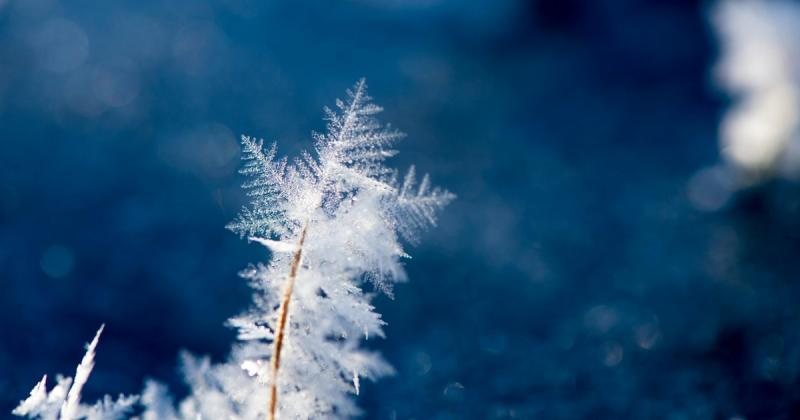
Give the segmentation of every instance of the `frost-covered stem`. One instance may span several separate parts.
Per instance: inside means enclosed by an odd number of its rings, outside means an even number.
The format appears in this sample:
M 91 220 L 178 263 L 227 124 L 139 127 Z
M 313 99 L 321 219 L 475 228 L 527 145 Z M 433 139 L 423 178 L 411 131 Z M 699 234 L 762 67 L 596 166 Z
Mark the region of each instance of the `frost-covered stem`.
M 278 371 L 280 367 L 280 358 L 289 310 L 289 306 L 298 269 L 300 264 L 302 253 L 302 249 L 306 234 L 308 224 L 307 222 L 301 233 L 297 248 L 291 262 L 289 274 L 279 310 L 278 325 L 273 346 L 273 350 L 271 359 L 272 377 L 270 388 L 269 419 L 274 420 L 277 407 L 277 387 Z

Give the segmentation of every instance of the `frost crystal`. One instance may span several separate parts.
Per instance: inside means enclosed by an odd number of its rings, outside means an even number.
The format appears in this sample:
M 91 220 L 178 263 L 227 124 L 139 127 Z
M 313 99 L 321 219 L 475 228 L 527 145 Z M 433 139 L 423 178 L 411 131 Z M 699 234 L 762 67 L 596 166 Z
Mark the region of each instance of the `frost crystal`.
M 383 163 L 397 152 L 391 148 L 404 135 L 374 118 L 382 109 L 370 101 L 363 78 L 348 92 L 346 101 L 337 100 L 336 110 L 326 109 L 327 133 L 315 135 L 315 154 L 305 153 L 290 164 L 286 158 L 277 159 L 275 144 L 265 149 L 261 140 L 242 136 L 244 166 L 241 171 L 249 180 L 243 185 L 252 201 L 227 228 L 271 250 L 270 264 L 253 266 L 241 273 L 256 289 L 254 306 L 249 312 L 228 321 L 239 333 L 240 344 L 235 346 L 228 363 L 212 366 L 207 359 L 185 358 L 185 374 L 193 392 L 180 406 L 180 418 L 247 419 L 268 417 L 274 402 L 278 419 L 350 417 L 360 413 L 350 396 L 360 391 L 362 378 L 374 380 L 394 371 L 378 354 L 361 348 L 362 339 L 383 335 L 383 322 L 370 303 L 372 294 L 363 288 L 365 284 L 390 294 L 393 283 L 406 279 L 400 259 L 407 256 L 400 243 L 399 235 L 414 243 L 418 231 L 436 223 L 436 213 L 455 197 L 451 193 L 431 186 L 426 175 L 417 187 L 413 166 L 403 178 Z
M 81 362 L 77 368 L 74 380 L 68 377 L 57 376 L 57 384 L 49 393 L 46 388 L 46 375 L 35 385 L 28 398 L 20 403 L 13 411 L 14 415 L 44 420 L 71 420 L 75 419 L 98 420 L 113 420 L 123 418 L 138 400 L 138 396 L 121 396 L 116 401 L 107 395 L 100 401 L 91 406 L 80 404 L 81 391 L 88 379 L 94 366 L 95 351 L 104 326 L 101 326 L 94 338 L 87 346 L 87 350 Z

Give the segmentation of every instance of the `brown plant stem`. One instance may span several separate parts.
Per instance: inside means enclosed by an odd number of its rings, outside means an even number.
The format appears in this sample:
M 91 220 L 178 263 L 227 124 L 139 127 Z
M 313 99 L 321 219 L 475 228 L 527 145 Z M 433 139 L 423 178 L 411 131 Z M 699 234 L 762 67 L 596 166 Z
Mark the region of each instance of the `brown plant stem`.
M 277 405 L 277 385 L 278 371 L 280 367 L 280 359 L 288 317 L 289 307 L 294 285 L 301 259 L 303 246 L 308 225 L 307 222 L 301 233 L 297 248 L 291 262 L 289 274 L 284 291 L 279 310 L 278 323 L 277 330 L 273 344 L 273 350 L 271 360 L 271 366 L 272 370 L 271 375 L 269 413 L 269 420 L 275 420 Z

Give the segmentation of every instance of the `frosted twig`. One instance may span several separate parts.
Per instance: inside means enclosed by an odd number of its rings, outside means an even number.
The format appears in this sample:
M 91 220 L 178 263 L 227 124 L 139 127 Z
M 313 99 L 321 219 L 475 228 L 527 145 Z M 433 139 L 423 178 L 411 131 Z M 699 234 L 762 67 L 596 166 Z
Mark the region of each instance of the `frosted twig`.
M 298 242 L 297 249 L 293 256 L 289 273 L 279 311 L 278 329 L 276 333 L 273 345 L 273 351 L 271 359 L 272 377 L 270 388 L 269 419 L 274 420 L 277 406 L 277 389 L 278 371 L 280 367 L 280 359 L 288 316 L 290 303 L 298 270 L 302 256 L 302 250 L 308 226 L 307 222 L 302 231 Z

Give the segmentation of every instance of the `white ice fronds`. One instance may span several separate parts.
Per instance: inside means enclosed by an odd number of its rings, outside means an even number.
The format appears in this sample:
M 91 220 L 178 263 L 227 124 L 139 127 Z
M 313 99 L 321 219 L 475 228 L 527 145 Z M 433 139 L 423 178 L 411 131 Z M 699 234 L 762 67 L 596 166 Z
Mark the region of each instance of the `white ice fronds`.
M 297 248 L 296 244 L 287 243 L 287 242 L 278 241 L 256 237 L 250 237 L 249 240 L 255 242 L 259 243 L 269 249 L 275 253 L 290 253 L 295 252 Z
M 285 179 L 286 159 L 275 161 L 276 149 L 275 143 L 265 152 L 263 148 L 263 141 L 242 136 L 242 158 L 245 162 L 239 173 L 250 177 L 249 181 L 242 186 L 248 190 L 248 196 L 252 197 L 250 206 L 244 207 L 235 221 L 227 227 L 243 236 L 262 236 L 267 237 L 275 235 L 280 236 L 288 233 L 285 219 L 281 213 L 281 202 L 287 198 L 281 194 L 286 190 Z
M 141 396 L 141 404 L 146 407 L 145 411 L 140 416 L 140 420 L 176 420 L 179 418 L 173 407 L 173 403 L 172 398 L 169 394 L 166 386 L 154 381 L 150 380 L 146 382 L 146 384 Z
M 93 339 L 87 347 L 86 352 L 77 368 L 73 383 L 68 393 L 67 398 L 61 409 L 61 419 L 71 419 L 75 418 L 80 407 L 80 397 L 82 389 L 89 377 L 94 366 L 95 351 L 101 334 L 104 328 L 104 324 L 100 326 Z
M 416 182 L 416 173 L 415 168 L 412 164 L 408 171 L 401 186 L 395 189 L 395 193 L 391 195 L 392 204 L 389 208 L 398 232 L 409 242 L 414 243 L 418 241 L 417 234 L 421 231 L 436 225 L 437 213 L 456 197 L 452 193 L 437 187 L 431 187 L 429 175 L 425 174 L 417 187 Z
M 29 397 L 23 401 L 13 410 L 12 414 L 35 419 L 48 420 L 71 420 L 75 419 L 98 420 L 113 420 L 123 418 L 138 400 L 138 396 L 121 396 L 116 401 L 106 395 L 102 400 L 91 406 L 83 405 L 80 401 L 82 389 L 89 377 L 94 366 L 95 351 L 105 325 L 99 328 L 92 341 L 87 345 L 86 352 L 76 370 L 75 379 L 59 376 L 57 378 L 57 384 L 49 393 L 46 388 L 46 374 L 42 379 L 32 390 Z
M 326 109 L 327 133 L 315 135 L 314 154 L 305 153 L 293 161 L 277 158 L 275 145 L 265 149 L 261 140 L 242 137 L 245 183 L 250 202 L 227 228 L 271 250 L 270 264 L 249 267 L 242 274 L 255 289 L 253 309 L 228 321 L 242 341 L 232 349 L 228 362 L 214 366 L 206 359 L 185 358 L 184 369 L 192 393 L 179 406 L 179 419 L 247 419 L 268 418 L 275 400 L 277 419 L 312 419 L 349 418 L 360 413 L 352 398 L 362 390 L 364 378 L 374 380 L 394 372 L 379 354 L 362 348 L 363 339 L 384 336 L 384 323 L 370 302 L 375 290 L 390 293 L 394 283 L 406 279 L 401 260 L 405 255 L 399 236 L 415 241 L 417 232 L 434 224 L 437 212 L 454 198 L 449 192 L 431 186 L 427 175 L 417 186 L 413 167 L 401 183 L 395 170 L 385 166 L 386 159 L 397 153 L 392 147 L 404 134 L 376 120 L 381 108 L 371 102 L 364 79 L 347 92 L 347 99 L 336 101 L 335 110 Z M 156 393 L 147 393 L 146 407 L 158 403 L 148 398 Z M 272 357 L 277 348 L 281 359 Z M 271 398 L 273 387 L 277 398 Z
M 354 187 L 366 187 L 371 189 L 386 190 L 391 188 L 384 181 L 390 176 L 392 171 L 383 164 L 386 158 L 394 156 L 397 152 L 391 148 L 398 140 L 404 137 L 403 133 L 379 122 L 375 117 L 383 109 L 372 102 L 368 93 L 365 79 L 360 79 L 352 89 L 347 90 L 347 100 L 336 100 L 337 111 L 325 108 L 328 132 L 324 134 L 315 134 L 316 143 L 315 147 L 319 160 L 311 167 L 321 171 L 321 177 L 326 181 L 333 182 L 332 186 L 322 185 L 326 193 L 333 196 L 333 206 Z
M 41 380 L 35 385 L 28 398 L 20 403 L 13 411 L 12 414 L 20 416 L 30 415 L 38 411 L 44 406 L 48 396 L 48 393 L 46 389 L 46 385 L 47 375 L 45 374 Z

